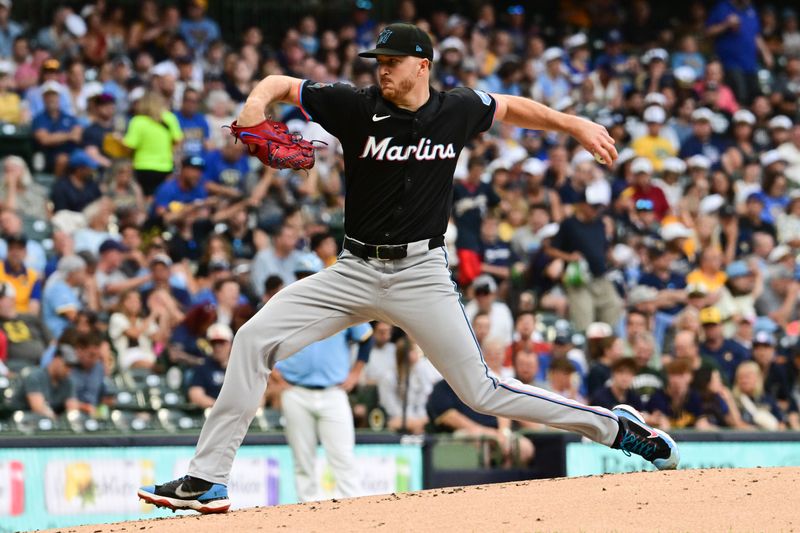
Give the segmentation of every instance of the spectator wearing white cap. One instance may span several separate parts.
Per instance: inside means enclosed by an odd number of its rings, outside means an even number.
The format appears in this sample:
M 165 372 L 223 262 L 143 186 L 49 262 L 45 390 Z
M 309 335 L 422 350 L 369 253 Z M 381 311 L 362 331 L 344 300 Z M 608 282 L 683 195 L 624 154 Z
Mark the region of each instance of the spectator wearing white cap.
M 714 112 L 705 107 L 701 107 L 692 112 L 691 117 L 693 134 L 682 143 L 679 155 L 683 159 L 698 155 L 705 155 L 711 162 L 713 166 L 718 163 L 728 144 L 725 140 L 713 132 L 711 124 L 714 117 Z
M 672 76 L 669 72 L 669 54 L 664 48 L 651 48 L 644 53 L 641 59 L 642 64 L 646 67 L 647 74 L 642 84 L 642 86 L 646 92 L 657 92 L 662 86 L 671 85 Z
M 570 36 L 563 42 L 569 56 L 568 66 L 571 80 L 574 84 L 578 85 L 584 81 L 591 71 L 590 67 L 591 53 L 588 46 L 589 41 L 585 33 L 580 32 Z
M 545 64 L 545 70 L 536 80 L 531 89 L 531 98 L 546 105 L 553 105 L 564 97 L 569 95 L 571 88 L 570 82 L 565 75 L 563 69 L 563 49 L 552 47 L 544 51 L 543 60 Z
M 746 161 L 754 160 L 757 156 L 756 149 L 753 143 L 753 134 L 756 123 L 756 118 L 754 114 L 746 109 L 740 109 L 733 114 L 731 127 L 733 140 L 733 144 L 727 149 L 722 157 L 722 167 L 728 174 L 732 175 L 735 173 L 741 174 L 743 168 Z
M 622 304 L 614 286 L 604 275 L 608 269 L 606 258 L 610 243 L 603 220 L 600 216 L 601 209 L 610 203 L 610 190 L 589 186 L 585 191 L 576 207 L 574 215 L 564 220 L 552 242 L 545 250 L 549 256 L 577 265 L 577 269 L 581 269 L 581 265 L 586 265 L 590 274 L 579 276 L 571 276 L 566 288 L 569 302 L 569 316 L 576 329 L 583 330 L 592 322 L 599 320 L 613 324 L 618 320 L 622 310 Z
M 643 117 L 647 128 L 647 133 L 634 141 L 631 146 L 638 155 L 649 159 L 656 171 L 660 172 L 663 167 L 663 163 L 668 157 L 675 156 L 677 151 L 673 143 L 661 135 L 661 131 L 666 118 L 666 111 L 660 106 L 656 105 L 652 105 L 644 111 Z
M 196 368 L 192 376 L 187 393 L 189 402 L 202 409 L 213 407 L 221 389 L 230 356 L 233 337 L 233 333 L 228 325 L 220 323 L 210 325 L 206 333 L 206 339 L 211 346 L 211 356 L 205 360 L 204 364 Z
M 785 171 L 786 177 L 790 179 L 795 187 L 800 186 L 800 123 L 796 123 L 792 128 L 789 140 L 780 145 L 777 150 L 787 164 Z
M 785 115 L 777 115 L 769 120 L 768 127 L 769 135 L 772 147 L 777 147 L 788 141 L 790 137 L 790 130 L 792 129 L 793 123 L 789 117 Z
M 664 160 L 663 164 L 661 177 L 651 179 L 653 186 L 659 188 L 663 192 L 671 211 L 676 212 L 678 211 L 680 200 L 683 194 L 683 186 L 682 179 L 686 171 L 687 167 L 684 161 L 677 157 L 669 157 Z
M 563 209 L 560 197 L 555 191 L 545 185 L 545 176 L 548 168 L 546 163 L 537 158 L 529 158 L 522 164 L 522 177 L 525 181 L 525 189 L 528 205 L 543 205 L 550 219 L 555 222 L 559 222 L 564 218 Z
M 653 166 L 650 160 L 644 157 L 640 157 L 635 159 L 631 165 L 631 172 L 633 175 L 632 185 L 622 193 L 624 197 L 629 197 L 635 206 L 636 202 L 640 200 L 647 200 L 652 204 L 650 210 L 655 213 L 657 220 L 661 221 L 669 211 L 670 206 L 663 192 L 660 188 L 653 186 L 651 179 L 653 172 Z
M 35 143 L 45 156 L 45 170 L 61 176 L 65 173 L 70 153 L 75 149 L 82 138 L 82 128 L 77 118 L 64 112 L 61 106 L 61 99 L 65 91 L 64 86 L 55 81 L 48 81 L 41 86 L 41 92 L 44 103 L 44 111 L 34 116 L 31 126 Z
M 488 337 L 500 339 L 507 347 L 513 341 L 514 321 L 510 310 L 507 304 L 497 298 L 498 285 L 489 274 L 482 274 L 473 280 L 472 287 L 475 297 L 465 307 L 465 311 L 470 321 L 479 313 L 487 313 L 491 322 Z
M 547 252 L 550 243 L 559 230 L 559 224 L 555 223 L 545 224 L 536 234 L 535 239 L 539 241 L 539 246 L 529 257 L 525 279 L 525 286 L 534 292 L 540 308 L 553 311 L 560 316 L 566 316 L 568 308 L 568 301 L 559 284 L 564 272 L 564 262 L 551 256 Z

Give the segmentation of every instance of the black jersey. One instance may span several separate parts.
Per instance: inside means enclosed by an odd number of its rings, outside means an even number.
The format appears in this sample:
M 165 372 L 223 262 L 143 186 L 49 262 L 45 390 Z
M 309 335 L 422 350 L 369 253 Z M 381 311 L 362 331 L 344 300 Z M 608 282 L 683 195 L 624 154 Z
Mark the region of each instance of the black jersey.
M 402 109 L 383 99 L 377 86 L 359 90 L 347 84 L 321 84 L 305 80 L 300 89 L 301 108 L 308 118 L 316 122 L 341 141 L 345 163 L 345 230 L 348 236 L 369 244 L 400 244 L 444 235 L 452 205 L 453 175 L 459 153 L 469 140 L 491 126 L 496 108 L 495 100 L 487 93 L 466 88 L 458 88 L 445 92 L 431 91 L 429 100 L 415 112 Z

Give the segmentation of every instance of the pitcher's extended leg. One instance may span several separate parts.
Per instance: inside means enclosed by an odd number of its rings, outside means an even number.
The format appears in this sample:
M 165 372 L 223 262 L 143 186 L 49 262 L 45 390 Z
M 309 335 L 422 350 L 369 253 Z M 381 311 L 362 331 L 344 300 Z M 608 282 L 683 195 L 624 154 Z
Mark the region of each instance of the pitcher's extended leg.
M 402 273 L 403 278 L 396 291 L 392 291 L 382 301 L 386 313 L 415 340 L 461 399 L 472 408 L 478 411 L 498 416 L 541 423 L 582 434 L 593 440 L 609 446 L 613 445 L 621 427 L 616 415 L 604 408 L 587 406 L 542 389 L 525 385 L 514 379 L 501 380 L 492 374 L 484 362 L 478 345 L 449 276 L 444 250 L 437 250 L 438 257 L 420 263 Z

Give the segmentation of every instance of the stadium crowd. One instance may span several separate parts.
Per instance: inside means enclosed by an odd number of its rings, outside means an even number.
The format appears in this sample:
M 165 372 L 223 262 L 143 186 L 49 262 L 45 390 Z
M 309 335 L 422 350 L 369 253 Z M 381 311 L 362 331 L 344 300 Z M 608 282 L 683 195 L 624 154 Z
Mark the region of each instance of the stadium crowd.
M 662 428 L 800 430 L 800 266 L 800 32 L 796 10 L 736 0 L 691 3 L 687 16 L 677 20 L 655 17 L 651 0 L 560 1 L 560 20 L 541 21 L 528 4 L 499 7 L 487 2 L 474 12 L 452 13 L 402 0 L 393 19 L 419 24 L 436 42 L 432 80 L 438 91 L 460 86 L 529 97 L 565 112 L 580 114 L 607 126 L 621 156 L 609 169 L 564 135 L 495 125 L 460 154 L 447 239 L 453 272 L 489 369 L 597 406 L 625 402 L 646 412 L 649 423 Z M 274 41 L 254 24 L 235 42 L 222 40 L 219 26 L 206 15 L 206 0 L 191 0 L 182 5 L 144 0 L 133 11 L 104 0 L 55 9 L 51 24 L 40 29 L 12 19 L 12 0 L 0 0 L 0 121 L 32 135 L 36 151 L 30 161 L 14 155 L 4 158 L 0 186 L 0 373 L 20 379 L 11 407 L 51 417 L 73 409 L 101 419 L 117 402 L 112 377 L 125 373 L 161 374 L 178 367 L 187 405 L 209 408 L 218 394 L 235 330 L 300 272 L 302 260 L 315 253 L 327 267 L 335 262 L 343 234 L 344 168 L 338 141 L 295 108 L 279 105 L 267 111 L 307 138 L 325 140 L 309 173 L 264 168 L 221 127 L 232 121 L 255 83 L 268 74 L 286 74 L 325 83 L 374 84 L 374 66 L 356 55 L 372 45 L 382 26 L 368 0 L 355 1 L 350 19 L 328 29 L 309 14 Z M 452 432 L 503 437 L 506 425 L 464 406 L 415 345 L 388 324 L 376 323 L 371 355 L 353 395 L 356 418 L 365 423 L 371 389 L 391 430 Z M 274 384 L 264 402 L 278 409 L 280 384 Z

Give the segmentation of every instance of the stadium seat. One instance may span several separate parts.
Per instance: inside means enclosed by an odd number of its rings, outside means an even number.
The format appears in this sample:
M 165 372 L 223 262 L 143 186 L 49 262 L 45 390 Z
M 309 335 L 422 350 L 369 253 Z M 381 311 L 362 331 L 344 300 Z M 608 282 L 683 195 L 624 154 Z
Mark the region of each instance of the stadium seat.
M 162 408 L 157 411 L 157 418 L 161 428 L 171 433 L 191 431 L 194 432 L 199 430 L 202 426 L 204 418 L 202 412 L 198 411 L 194 413 L 173 409 Z
M 139 432 L 158 429 L 154 423 L 154 418 L 151 413 L 146 413 L 130 411 L 125 411 L 117 409 L 111 412 L 110 418 L 112 426 L 117 430 L 125 433 L 132 432 Z

